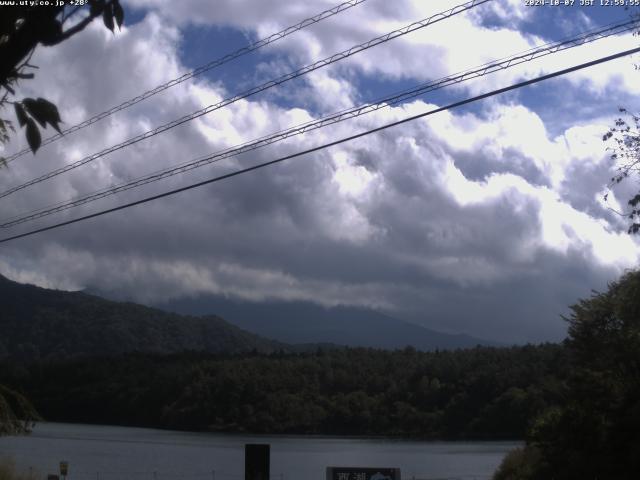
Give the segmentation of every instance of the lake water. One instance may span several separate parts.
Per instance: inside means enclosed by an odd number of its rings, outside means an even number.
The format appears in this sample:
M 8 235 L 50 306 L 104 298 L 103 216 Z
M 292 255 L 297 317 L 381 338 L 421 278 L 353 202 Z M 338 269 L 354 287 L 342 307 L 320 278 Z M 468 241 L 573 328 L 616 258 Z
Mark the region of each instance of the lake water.
M 267 443 L 271 445 L 271 480 L 324 480 L 326 466 L 363 466 L 400 468 L 403 480 L 418 479 L 489 479 L 506 453 L 521 444 L 514 442 L 434 442 L 302 436 L 255 436 L 194 433 L 123 427 L 40 423 L 28 437 L 0 437 L 0 456 L 12 456 L 17 465 L 25 469 L 32 468 L 40 474 L 57 473 L 60 460 L 69 462 L 68 480 L 242 480 L 244 476 L 244 444 L 249 443 Z

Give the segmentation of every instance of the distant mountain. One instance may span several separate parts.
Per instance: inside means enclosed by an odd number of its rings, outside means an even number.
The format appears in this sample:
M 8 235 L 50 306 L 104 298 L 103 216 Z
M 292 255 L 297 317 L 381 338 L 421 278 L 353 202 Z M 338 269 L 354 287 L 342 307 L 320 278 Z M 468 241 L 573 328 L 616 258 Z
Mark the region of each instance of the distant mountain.
M 188 298 L 154 305 L 158 308 L 182 314 L 197 315 L 206 315 L 214 312 L 239 327 L 265 337 L 292 344 L 321 343 L 391 349 L 403 348 L 409 345 L 421 350 L 468 348 L 480 345 L 497 346 L 497 343 L 462 334 L 449 334 L 433 330 L 388 316 L 372 310 L 348 307 L 324 308 L 308 302 L 271 302 L 257 303 L 236 301 L 220 296 L 203 296 L 194 298 Z
M 184 316 L 132 303 L 115 302 L 80 292 L 68 292 L 46 289 L 14 282 L 0 275 L 0 358 L 27 360 L 62 358 L 90 355 L 109 355 L 135 351 L 161 353 L 173 353 L 187 350 L 214 353 L 270 352 L 287 347 L 241 329 L 214 315 L 199 317 Z

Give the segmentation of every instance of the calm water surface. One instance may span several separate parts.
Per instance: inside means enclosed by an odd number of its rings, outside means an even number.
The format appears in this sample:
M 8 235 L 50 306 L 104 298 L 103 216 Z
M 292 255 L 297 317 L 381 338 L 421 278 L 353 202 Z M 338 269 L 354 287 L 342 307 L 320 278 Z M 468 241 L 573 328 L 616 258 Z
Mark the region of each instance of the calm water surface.
M 39 473 L 57 473 L 60 459 L 70 462 L 68 480 L 240 480 L 244 478 L 244 443 L 271 443 L 271 480 L 315 479 L 324 480 L 326 466 L 353 466 L 396 467 L 401 469 L 403 480 L 452 478 L 484 480 L 490 478 L 507 451 L 520 445 L 516 442 L 430 442 L 298 436 L 254 436 L 192 433 L 123 427 L 42 423 L 37 425 L 30 437 L 0 437 L 0 456 L 12 456 L 20 467 L 34 469 Z

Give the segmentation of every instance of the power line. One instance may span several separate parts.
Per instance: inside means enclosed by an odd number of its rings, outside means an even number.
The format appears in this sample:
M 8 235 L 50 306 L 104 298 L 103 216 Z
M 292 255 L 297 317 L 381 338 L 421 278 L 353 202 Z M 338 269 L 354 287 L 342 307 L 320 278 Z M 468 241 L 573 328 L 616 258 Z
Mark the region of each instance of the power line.
M 638 47 L 575 66 L 511 85 L 425 112 L 366 131 L 299 152 L 285 156 L 203 181 L 142 199 L 71 220 L 44 227 L 20 234 L 0 239 L 0 243 L 5 243 L 17 239 L 22 238 L 111 213 L 156 200 L 233 177 L 315 152 L 369 135 L 393 127 L 407 123 L 421 118 L 507 92 L 586 68 L 639 52 L 640 47 Z
M 634 29 L 639 25 L 636 21 L 626 21 L 618 24 L 612 24 L 552 43 L 535 48 L 446 77 L 380 99 L 373 103 L 358 106 L 335 113 L 317 120 L 308 122 L 216 153 L 207 155 L 180 165 L 155 172 L 121 184 L 97 191 L 85 196 L 21 214 L 1 223 L 0 228 L 8 228 L 29 221 L 44 217 L 95 201 L 125 191 L 151 183 L 266 146 L 303 133 L 360 116 L 393 105 L 438 89 L 509 68 L 560 51 L 571 48 Z
M 207 63 L 177 78 L 171 80 L 92 117 L 63 131 L 59 134 L 55 134 L 43 140 L 41 146 L 52 143 L 66 135 L 82 129 L 118 112 L 126 109 L 150 97 L 208 71 L 277 41 L 285 37 L 360 4 L 368 0 L 349 0 L 287 28 Z M 31 151 L 30 148 L 26 148 L 6 158 L 6 163 L 9 163 Z
M 212 112 L 240 100 L 251 96 L 351 56 L 355 54 L 443 20 L 493 0 L 472 0 L 452 8 L 388 33 L 306 66 L 243 92 L 168 123 L 84 158 L 0 193 L 1 198 L 69 171 L 91 162 L 103 156 L 164 132 L 168 130 Z

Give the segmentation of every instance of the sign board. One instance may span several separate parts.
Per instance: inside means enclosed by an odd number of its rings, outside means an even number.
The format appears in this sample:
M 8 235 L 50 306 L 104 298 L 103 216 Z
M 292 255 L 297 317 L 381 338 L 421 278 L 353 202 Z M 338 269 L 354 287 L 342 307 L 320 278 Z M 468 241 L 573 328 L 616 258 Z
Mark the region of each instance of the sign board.
M 326 480 L 401 480 L 400 468 L 382 468 L 360 467 L 327 467 L 326 472 Z
M 64 461 L 61 461 L 60 464 L 60 475 L 63 476 L 67 476 L 68 472 L 68 462 Z
M 245 480 L 269 480 L 270 468 L 270 444 L 245 444 Z

